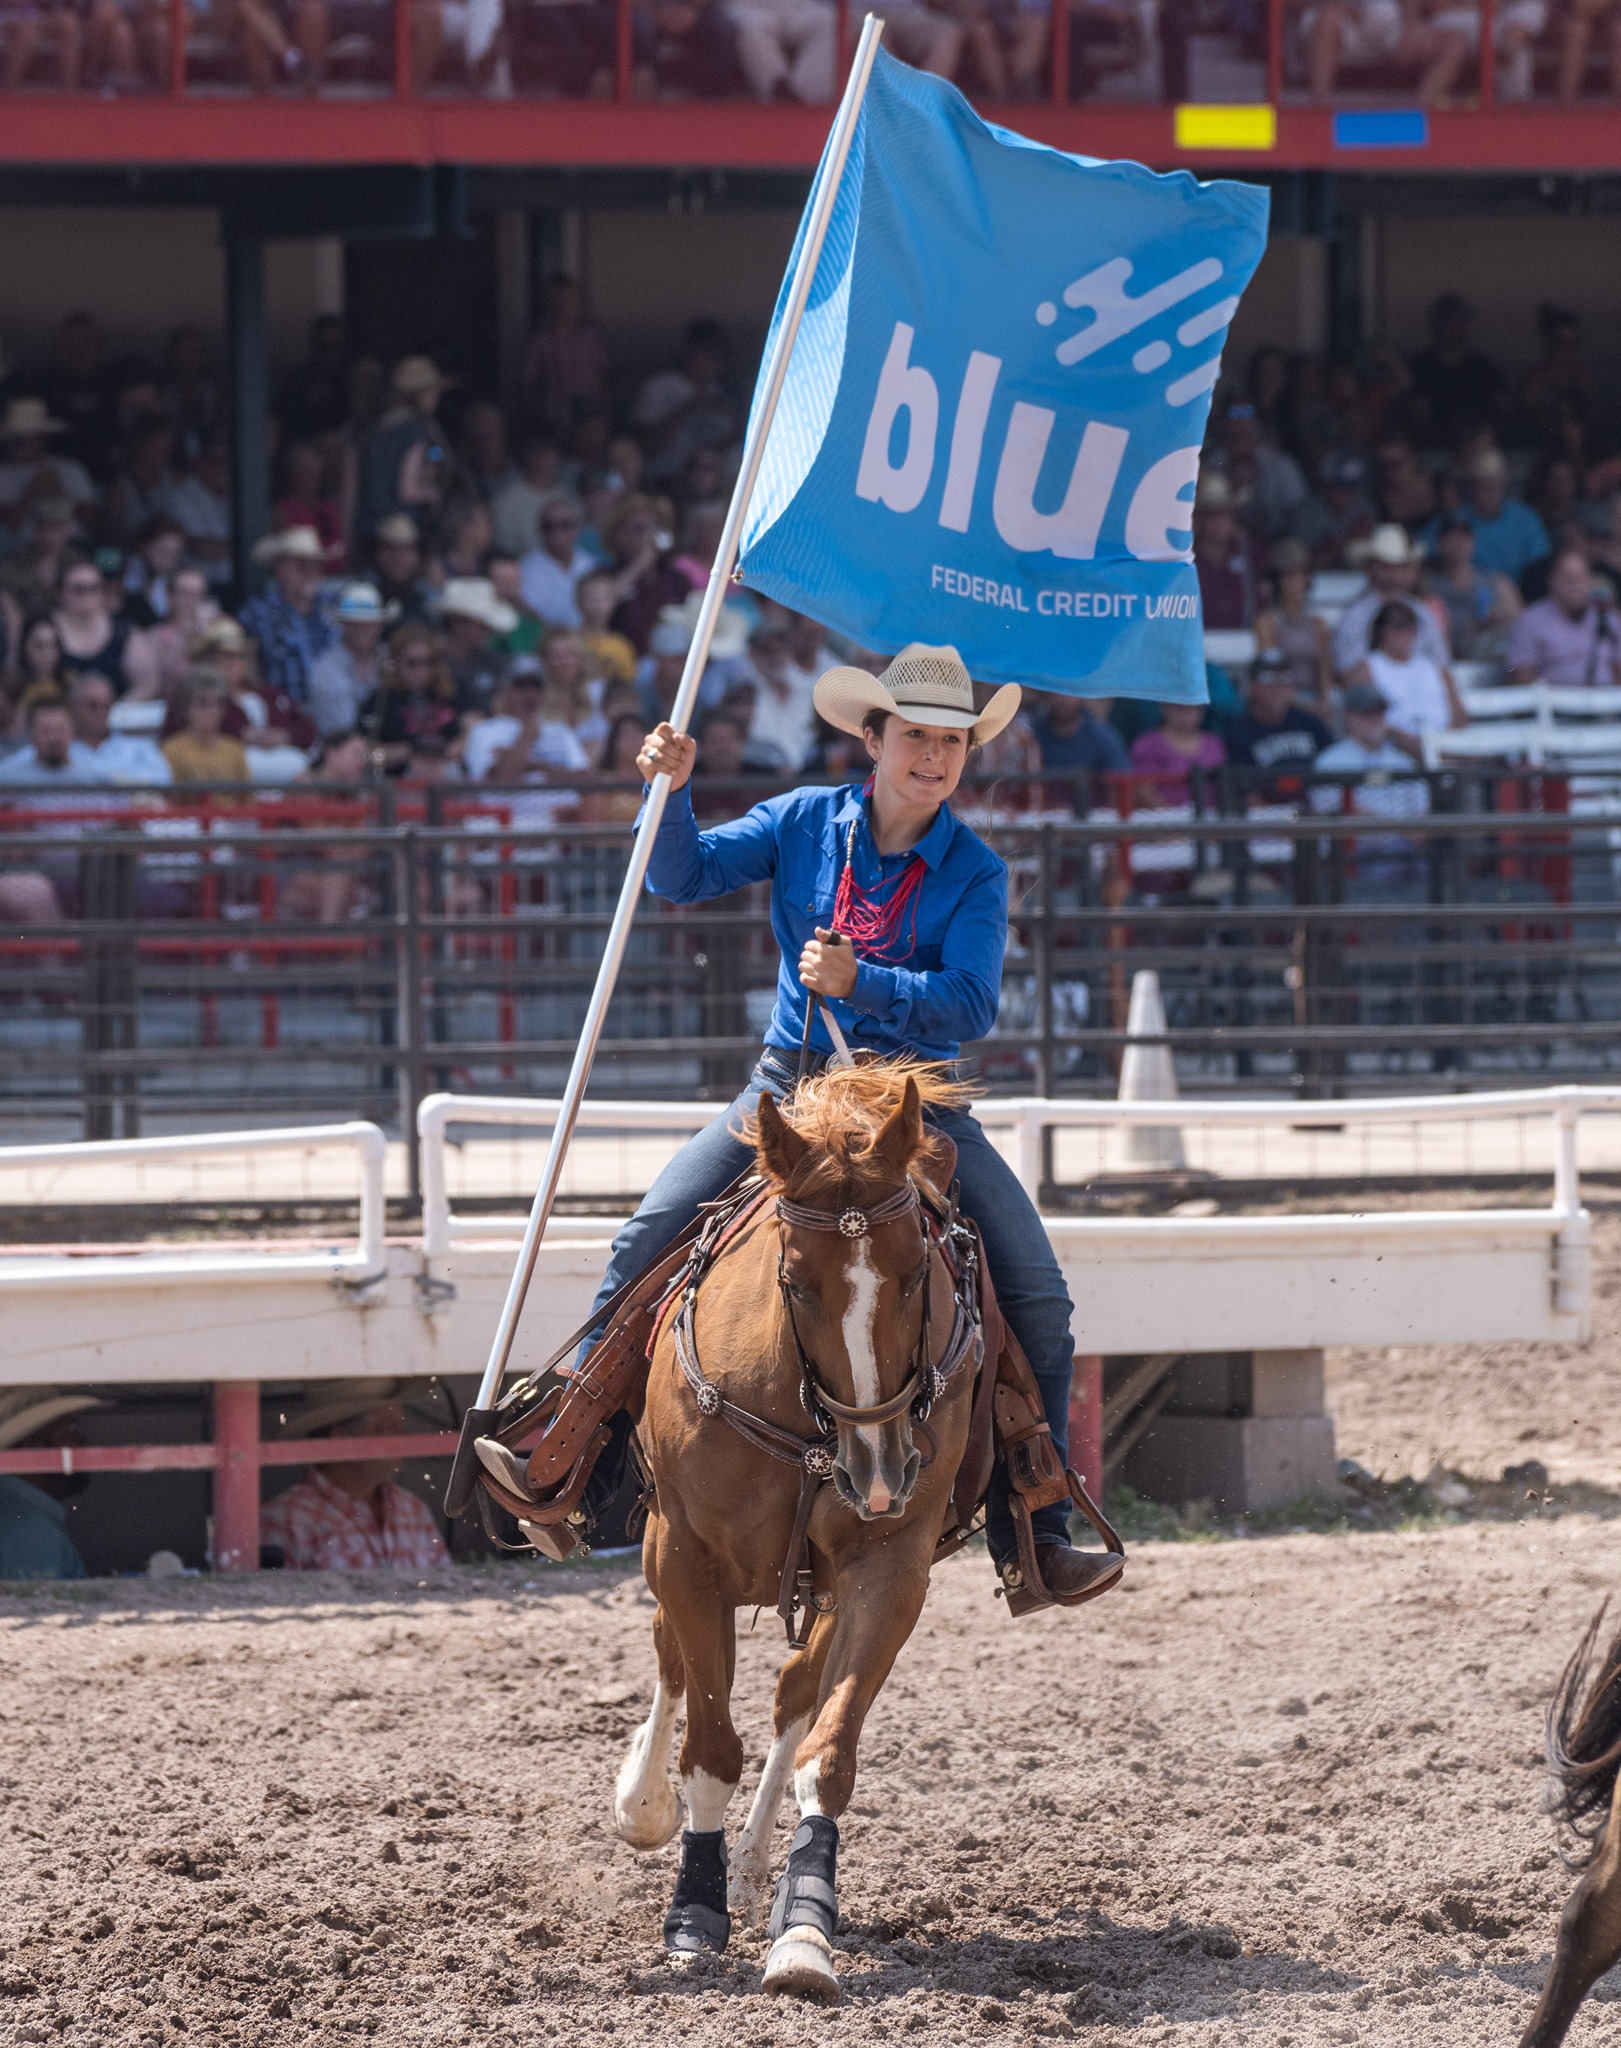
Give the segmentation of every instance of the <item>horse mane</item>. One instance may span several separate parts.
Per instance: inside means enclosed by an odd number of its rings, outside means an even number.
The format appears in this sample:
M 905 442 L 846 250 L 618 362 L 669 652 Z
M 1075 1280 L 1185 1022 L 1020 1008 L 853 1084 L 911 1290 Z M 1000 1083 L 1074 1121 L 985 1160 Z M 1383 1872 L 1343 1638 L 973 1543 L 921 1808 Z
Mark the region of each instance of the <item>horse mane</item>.
M 962 1108 L 978 1091 L 955 1076 L 948 1064 L 908 1058 L 864 1062 L 852 1068 L 831 1067 L 804 1081 L 781 1107 L 783 1118 L 813 1149 L 792 1177 L 791 1196 L 802 1201 L 832 1191 L 848 1191 L 850 1199 L 859 1201 L 871 1193 L 885 1191 L 893 1179 L 873 1158 L 877 1135 L 901 1104 L 908 1079 L 916 1085 L 922 1108 Z M 758 1120 L 751 1112 L 741 1127 L 745 1143 L 759 1144 Z M 921 1155 L 926 1165 L 929 1146 L 927 1131 Z
M 1609 1604 L 1605 1601 L 1594 1615 L 1560 1679 L 1547 1714 L 1546 1751 L 1550 1777 L 1548 1808 L 1562 1834 L 1561 1852 L 1568 1865 L 1582 1869 L 1592 1862 L 1608 1820 L 1616 1780 L 1621 1773 L 1621 1629 L 1616 1632 L 1600 1657 L 1598 1647 Z

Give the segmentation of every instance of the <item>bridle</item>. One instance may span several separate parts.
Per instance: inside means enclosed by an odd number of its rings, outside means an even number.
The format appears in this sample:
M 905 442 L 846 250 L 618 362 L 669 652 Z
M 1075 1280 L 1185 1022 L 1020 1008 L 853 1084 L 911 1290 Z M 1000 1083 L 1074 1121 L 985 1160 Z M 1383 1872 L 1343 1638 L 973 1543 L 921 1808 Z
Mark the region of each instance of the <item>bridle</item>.
M 856 1427 L 877 1427 L 912 1409 L 921 1422 L 944 1387 L 928 1358 L 933 1247 L 920 1220 L 920 1236 L 928 1269 L 922 1285 L 922 1311 L 911 1371 L 902 1389 L 886 1400 L 865 1407 L 842 1403 L 829 1393 L 808 1352 L 799 1331 L 786 1270 L 786 1231 L 779 1239 L 777 1280 L 801 1372 L 801 1403 L 828 1435 L 830 1423 Z M 900 1189 L 869 1208 L 849 1206 L 837 1211 L 823 1210 L 779 1196 L 776 1205 L 778 1220 L 792 1228 L 838 1234 L 848 1240 L 861 1240 L 885 1225 L 922 1211 L 916 1184 L 908 1179 Z
M 723 1420 L 755 1448 L 801 1470 L 801 1491 L 792 1539 L 783 1570 L 778 1610 L 794 1643 L 796 1611 L 827 1611 L 832 1596 L 812 1591 L 807 1530 L 816 1495 L 834 1471 L 837 1427 L 877 1427 L 909 1411 L 932 1445 L 927 1415 L 971 1356 L 977 1362 L 983 1344 L 978 1281 L 978 1240 L 971 1226 L 959 1219 L 954 1200 L 938 1209 L 910 1177 L 902 1187 L 870 1206 L 821 1209 L 778 1196 L 777 1220 L 788 1229 L 809 1229 L 857 1239 L 915 1212 L 928 1261 L 918 1339 L 908 1380 L 891 1398 L 868 1406 L 847 1405 L 829 1393 L 800 1337 L 784 1265 L 786 1244 L 778 1242 L 778 1283 L 799 1366 L 801 1403 L 818 1429 L 814 1438 L 801 1437 L 733 1402 L 704 1374 L 698 1355 L 695 1321 L 697 1295 L 727 1213 L 721 1206 L 696 1244 L 685 1274 L 672 1332 L 676 1359 L 702 1417 Z M 937 1255 L 943 1258 L 954 1285 L 951 1334 L 938 1361 L 930 1360 L 932 1265 Z

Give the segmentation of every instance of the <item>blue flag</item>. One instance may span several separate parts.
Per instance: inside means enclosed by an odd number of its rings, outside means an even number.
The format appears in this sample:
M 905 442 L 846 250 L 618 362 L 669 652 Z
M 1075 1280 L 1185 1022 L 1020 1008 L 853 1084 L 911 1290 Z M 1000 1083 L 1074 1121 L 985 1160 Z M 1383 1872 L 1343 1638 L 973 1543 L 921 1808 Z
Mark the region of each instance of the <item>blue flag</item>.
M 744 529 L 740 565 L 745 583 L 885 653 L 914 640 L 955 644 L 974 676 L 1090 695 L 1205 701 L 1199 588 L 1191 558 L 1191 509 L 1198 457 L 1226 329 L 1264 248 L 1269 200 L 1259 188 L 1065 155 L 983 122 L 953 87 L 878 53 Z M 829 171 L 825 157 L 805 219 Z

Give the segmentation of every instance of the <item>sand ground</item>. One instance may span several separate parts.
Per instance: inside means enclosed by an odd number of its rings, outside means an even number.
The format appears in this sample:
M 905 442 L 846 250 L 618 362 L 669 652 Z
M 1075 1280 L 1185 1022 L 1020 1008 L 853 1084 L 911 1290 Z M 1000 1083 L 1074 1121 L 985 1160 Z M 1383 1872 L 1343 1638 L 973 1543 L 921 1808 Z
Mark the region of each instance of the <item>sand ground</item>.
M 1621 1581 L 1621 1524 L 1572 1515 L 1421 1530 L 1139 1546 L 1124 1590 L 1074 1616 L 1008 1622 L 979 1555 L 942 1568 L 920 1627 L 870 1720 L 841 1867 L 843 2007 L 831 2014 L 765 2000 L 757 1990 L 764 1945 L 751 1935 L 702 1973 L 672 1977 L 658 1942 L 674 1851 L 635 1856 L 610 1834 L 610 1781 L 649 1690 L 648 1596 L 630 1567 L 498 1568 L 419 1583 L 368 1577 L 113 1585 L 0 1597 L 0 2040 L 75 2044 L 462 2043 L 878 2043 L 900 2030 L 945 2043 L 1075 2037 L 1092 2044 L 1477 2044 L 1513 2041 L 1532 2003 L 1567 1884 L 1539 1809 L 1540 1720 L 1549 1686 L 1593 1604 Z M 757 1770 L 780 1649 L 766 1616 L 741 1642 L 738 1719 Z M 1621 2043 L 1621 2011 L 1600 2001 L 1578 2021 L 1574 2041 Z
M 1520 1344 L 1330 1352 L 1326 1360 L 1330 1396 L 1340 1450 L 1387 1477 L 1425 1474 L 1434 1462 L 1494 1480 L 1505 1465 L 1539 1458 L 1556 1479 L 1621 1491 L 1621 1213 L 1610 1209 L 1594 1215 L 1593 1342 L 1584 1346 Z
M 369 2038 L 385 2044 L 693 2042 L 699 2048 L 885 2041 L 1135 2044 L 1474 2048 L 1516 2040 L 1541 1978 L 1567 1884 L 1540 1808 L 1541 1715 L 1553 1680 L 1596 1602 L 1621 1587 L 1621 1520 L 1594 1491 L 1621 1484 L 1621 1217 L 1598 1219 L 1597 1337 L 1591 1348 L 1334 1354 L 1329 1373 L 1342 1450 L 1390 1477 L 1441 1462 L 1484 1476 L 1533 1456 L 1599 1508 L 1420 1528 L 1136 1546 L 1124 1589 L 1076 1615 L 1008 1622 L 981 1555 L 951 1562 L 869 1724 L 841 1864 L 843 2007 L 831 2014 L 762 1998 L 760 1939 L 740 1933 L 724 1962 L 676 1978 L 658 1940 L 675 1852 L 635 1856 L 610 1833 L 610 1782 L 650 1690 L 649 1600 L 632 1565 L 494 1567 L 419 1581 L 325 1575 L 0 1592 L 0 2042 L 245 2048 Z M 779 1644 L 771 1617 L 743 1618 L 737 1703 L 753 1776 L 762 1757 Z M 1621 2046 L 1621 1984 L 1586 2007 L 1571 2039 Z

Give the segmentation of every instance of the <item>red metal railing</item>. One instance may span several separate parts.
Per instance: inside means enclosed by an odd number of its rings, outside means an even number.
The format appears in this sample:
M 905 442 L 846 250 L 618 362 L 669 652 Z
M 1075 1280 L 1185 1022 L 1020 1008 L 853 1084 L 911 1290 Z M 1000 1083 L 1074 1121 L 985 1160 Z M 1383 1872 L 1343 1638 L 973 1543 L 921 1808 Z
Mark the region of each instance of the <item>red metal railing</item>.
M 450 1457 L 458 1441 L 455 1432 L 424 1432 L 336 1438 L 262 1440 L 259 1431 L 260 1384 L 252 1381 L 217 1382 L 214 1389 L 214 1441 L 195 1444 L 163 1444 L 17 1449 L 0 1452 L 0 1474 L 30 1475 L 203 1470 L 213 1472 L 213 1560 L 216 1571 L 257 1570 L 259 1565 L 260 1473 L 265 1467 Z

